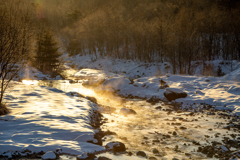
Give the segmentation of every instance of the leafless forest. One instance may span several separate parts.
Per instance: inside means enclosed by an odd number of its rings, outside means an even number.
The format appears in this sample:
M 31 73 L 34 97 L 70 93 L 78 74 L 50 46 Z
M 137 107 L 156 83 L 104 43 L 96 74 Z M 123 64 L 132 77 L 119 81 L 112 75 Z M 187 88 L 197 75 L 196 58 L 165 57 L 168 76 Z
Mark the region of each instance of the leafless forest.
M 240 60 L 240 1 L 236 0 L 135 0 L 51 0 L 2 0 L 0 4 L 1 29 L 0 38 L 5 35 L 12 36 L 13 41 L 19 41 L 13 37 L 18 37 L 22 38 L 21 43 L 22 51 L 31 51 L 29 56 L 30 60 L 34 54 L 37 35 L 45 28 L 51 29 L 62 50 L 67 51 L 70 55 L 83 54 L 90 54 L 93 62 L 101 56 L 110 56 L 114 58 L 121 58 L 149 62 L 160 62 L 167 61 L 171 63 L 173 67 L 173 74 L 179 69 L 179 73 L 184 73 L 191 74 L 192 62 L 197 61 L 200 63 L 217 59 L 228 60 Z M 1 38 L 0 48 L 4 48 L 5 39 Z M 16 31 L 21 29 L 21 33 Z

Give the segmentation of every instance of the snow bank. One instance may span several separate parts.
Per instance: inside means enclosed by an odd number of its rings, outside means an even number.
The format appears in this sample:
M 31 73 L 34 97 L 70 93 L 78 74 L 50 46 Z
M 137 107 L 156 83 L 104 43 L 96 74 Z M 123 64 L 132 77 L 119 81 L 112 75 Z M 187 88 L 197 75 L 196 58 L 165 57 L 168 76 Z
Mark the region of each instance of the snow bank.
M 43 152 L 54 151 L 59 148 L 61 148 L 63 153 L 66 153 L 75 155 L 79 155 L 85 152 L 92 152 L 105 150 L 103 147 L 85 142 L 90 140 L 95 141 L 97 140 L 93 138 L 94 132 L 90 124 L 91 116 L 93 112 L 96 108 L 96 104 L 80 97 L 74 97 L 61 91 L 60 90 L 48 87 L 33 85 L 27 85 L 16 82 L 12 82 L 10 87 L 5 94 L 5 101 L 11 110 L 10 114 L 0 117 L 0 154 L 10 156 L 16 151 L 20 151 L 23 149 L 28 149 L 35 152 L 45 151 Z
M 51 79 L 60 80 L 63 79 L 59 76 L 53 78 L 49 75 L 43 74 L 43 73 L 39 71 L 35 68 L 29 65 L 26 65 L 24 69 L 21 71 L 19 73 L 15 80 L 24 80 L 22 79 L 31 80 L 47 80 Z
M 107 91 L 112 92 L 116 92 L 120 95 L 126 97 L 152 98 L 167 101 L 163 94 L 165 90 L 173 90 L 176 92 L 180 91 L 186 92 L 188 96 L 185 98 L 176 99 L 175 101 L 184 103 L 184 108 L 192 107 L 200 103 L 204 103 L 216 106 L 217 109 L 230 110 L 235 114 L 240 115 L 240 85 L 233 81 L 226 81 L 222 78 L 216 77 L 206 77 L 190 76 L 176 75 L 166 74 L 165 76 L 143 77 L 135 79 L 132 83 L 129 79 L 122 77 L 117 77 L 111 78 L 107 80 L 101 85 L 94 89 L 96 92 Z M 165 81 L 170 88 L 167 88 L 161 87 L 161 80 Z
M 232 80 L 233 81 L 240 82 L 240 66 L 239 64 L 239 68 L 232 72 L 228 74 L 223 77 L 223 80 Z
M 98 69 L 114 73 L 123 75 L 127 77 L 136 78 L 142 77 L 157 76 L 165 75 L 167 73 L 172 73 L 172 67 L 170 63 L 166 62 L 160 63 L 161 62 L 153 63 L 145 63 L 136 61 L 120 59 L 113 59 L 110 57 L 101 57 L 99 54 L 98 58 L 94 61 L 92 61 L 90 56 L 88 55 L 78 55 L 71 57 L 70 58 L 67 54 L 63 54 L 68 63 L 65 63 L 69 66 L 76 66 L 76 69 L 89 68 L 94 69 Z M 213 61 L 205 61 L 205 65 L 210 66 L 212 67 L 209 71 L 208 69 L 209 74 L 213 76 L 217 76 L 218 65 L 219 66 L 220 66 L 223 73 L 225 74 L 229 74 L 230 72 L 240 68 L 240 62 L 238 61 L 231 61 L 215 60 Z M 193 61 L 191 65 L 192 74 L 195 75 L 202 75 L 203 62 L 201 61 Z M 177 71 L 177 75 L 179 73 L 178 69 Z

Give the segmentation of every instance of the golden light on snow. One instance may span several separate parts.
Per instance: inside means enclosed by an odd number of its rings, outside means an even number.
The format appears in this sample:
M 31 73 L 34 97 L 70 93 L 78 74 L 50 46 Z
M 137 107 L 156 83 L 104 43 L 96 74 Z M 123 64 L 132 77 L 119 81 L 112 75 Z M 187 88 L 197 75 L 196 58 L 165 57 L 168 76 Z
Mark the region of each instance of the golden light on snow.
M 22 80 L 22 84 L 23 83 L 27 85 L 31 85 L 39 83 L 37 82 L 39 81 L 27 80 Z
M 89 89 L 81 88 L 81 92 L 79 93 L 82 93 L 86 96 L 94 96 L 95 94 L 95 92 L 93 90 Z

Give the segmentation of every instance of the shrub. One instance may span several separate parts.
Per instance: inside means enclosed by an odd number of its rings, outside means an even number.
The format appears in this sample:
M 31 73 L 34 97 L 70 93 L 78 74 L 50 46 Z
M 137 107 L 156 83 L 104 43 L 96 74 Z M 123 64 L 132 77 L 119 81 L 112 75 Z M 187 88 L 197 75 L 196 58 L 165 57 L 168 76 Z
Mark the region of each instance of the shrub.
M 1 103 L 0 106 L 0 115 L 4 115 L 10 112 L 9 111 L 9 110 L 5 104 Z

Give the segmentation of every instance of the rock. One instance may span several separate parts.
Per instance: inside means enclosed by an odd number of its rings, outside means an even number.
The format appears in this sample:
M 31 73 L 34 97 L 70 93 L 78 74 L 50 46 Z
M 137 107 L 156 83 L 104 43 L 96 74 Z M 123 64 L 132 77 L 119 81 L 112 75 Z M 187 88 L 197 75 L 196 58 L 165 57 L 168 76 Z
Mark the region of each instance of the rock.
M 100 158 L 99 156 L 97 160 L 113 160 L 106 157 L 100 156 Z
M 158 150 L 154 148 L 152 151 L 154 154 L 159 154 L 159 151 Z
M 147 157 L 146 153 L 142 151 L 138 151 L 136 154 L 137 156 L 146 157 Z
M 57 158 L 56 154 L 52 151 L 48 151 L 50 152 L 46 152 L 42 157 L 43 160 L 52 160 Z
M 188 128 L 181 126 L 180 129 L 184 130 Z
M 77 82 L 73 80 L 69 80 L 69 83 L 75 83 Z
M 160 109 L 161 111 L 162 107 L 160 106 L 158 106 L 154 109 Z
M 93 160 L 97 157 L 93 154 L 91 153 L 84 153 L 76 158 L 78 159 L 76 160 Z
M 149 160 L 157 160 L 157 158 L 153 157 L 149 157 Z
M 165 81 L 161 79 L 160 81 L 159 79 L 160 85 L 160 89 L 164 89 L 169 87 Z
M 157 143 L 159 143 L 161 141 L 157 139 L 156 140 L 152 140 L 152 142 Z
M 177 134 L 175 130 L 172 134 L 175 136 L 176 134 L 177 136 Z
M 97 99 L 94 97 L 84 97 L 94 103 L 97 103 Z
M 128 156 L 132 156 L 133 155 L 132 152 L 128 152 L 127 154 Z
M 164 96 L 169 100 L 167 101 L 171 101 L 179 98 L 183 98 L 187 97 L 187 93 L 186 93 L 179 89 L 175 88 L 166 88 L 164 92 Z
M 157 103 L 161 100 L 160 99 L 154 96 L 152 97 L 147 99 L 146 102 L 153 104 Z
M 104 135 L 117 135 L 116 132 L 114 132 L 107 130 L 108 131 L 104 131 Z
M 126 116 L 134 114 L 137 114 L 133 109 L 121 108 L 119 112 L 119 114 Z
M 72 95 L 70 96 L 75 96 L 85 98 L 83 97 L 86 97 L 81 94 L 77 92 L 68 92 Z
M 110 142 L 106 144 L 105 149 L 108 150 L 113 150 L 115 152 L 122 152 L 126 151 L 126 148 L 124 143 L 115 141 L 114 142 Z
M 57 156 L 58 158 L 61 153 L 62 155 L 62 149 L 61 148 L 57 148 L 55 153 Z

